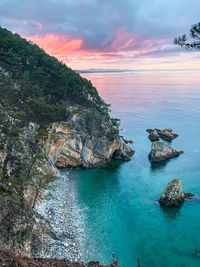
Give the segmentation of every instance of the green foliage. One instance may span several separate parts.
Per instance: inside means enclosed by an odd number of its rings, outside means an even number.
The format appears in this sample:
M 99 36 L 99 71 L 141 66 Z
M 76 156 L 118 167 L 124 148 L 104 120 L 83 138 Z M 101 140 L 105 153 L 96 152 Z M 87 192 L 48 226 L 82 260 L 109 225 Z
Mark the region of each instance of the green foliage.
M 178 45 L 182 47 L 184 47 L 188 50 L 196 49 L 199 50 L 200 48 L 200 21 L 199 23 L 192 25 L 190 31 L 190 38 L 194 40 L 195 41 L 190 41 L 187 35 L 185 34 L 174 39 L 174 44 Z
M 22 120 L 26 118 L 26 113 L 22 111 L 18 111 L 14 114 L 14 118 L 17 119 Z
M 44 126 L 40 126 L 38 130 L 37 129 L 37 134 L 35 136 L 35 141 L 38 142 L 41 140 L 46 141 L 48 138 L 48 131 L 46 127 Z
M 55 129 L 53 129 L 53 131 L 51 133 L 51 137 L 52 141 L 56 144 L 59 139 L 59 137 Z
M 7 136 L 10 137 L 18 137 L 20 133 L 23 133 L 23 130 L 18 128 L 19 127 L 14 126 L 8 129 L 8 131 Z
M 70 115 L 67 106 L 77 104 L 89 108 L 98 110 L 101 114 L 103 116 L 109 120 L 110 106 L 101 99 L 96 89 L 91 82 L 84 78 L 83 78 L 77 73 L 73 71 L 64 64 L 60 62 L 55 58 L 48 55 L 36 45 L 23 39 L 17 34 L 13 34 L 9 31 L 0 27 L 0 66 L 10 75 L 4 75 L 0 69 L 0 96 L 8 106 L 14 107 L 16 118 L 28 121 L 32 121 L 45 124 L 50 122 L 66 120 Z
M 33 185 L 36 190 L 33 203 L 32 208 L 34 208 L 37 200 L 38 195 L 40 191 L 41 190 L 46 188 L 48 184 L 54 180 L 55 178 L 56 177 L 49 172 L 45 173 L 42 171 L 46 163 L 46 159 L 44 155 L 40 153 L 37 153 L 33 156 L 32 161 L 32 167 L 31 171 L 33 178 L 34 176 Z
M 108 133 L 108 137 L 109 135 L 110 139 L 114 139 L 118 137 L 119 135 L 119 129 L 117 128 L 113 128 L 115 127 L 111 128 L 110 129 Z

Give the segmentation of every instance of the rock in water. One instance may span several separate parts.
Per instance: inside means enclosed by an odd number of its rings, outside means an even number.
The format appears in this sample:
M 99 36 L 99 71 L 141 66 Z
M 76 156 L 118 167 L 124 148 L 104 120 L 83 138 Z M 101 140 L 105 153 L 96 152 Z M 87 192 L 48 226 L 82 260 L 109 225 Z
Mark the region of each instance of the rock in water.
M 183 192 L 181 183 L 179 179 L 175 179 L 170 182 L 169 182 L 167 186 L 161 195 L 160 200 L 159 198 L 159 203 L 164 206 L 176 206 L 180 204 L 184 201 L 185 196 Z
M 158 141 L 160 137 L 161 138 L 166 141 L 171 141 L 179 136 L 178 134 L 173 133 L 173 130 L 168 128 L 163 129 L 161 130 L 157 128 L 153 129 L 155 130 L 151 129 L 149 129 L 145 130 L 149 133 L 149 136 L 148 136 L 151 141 Z
M 182 153 L 184 152 L 182 151 L 180 151 L 171 147 L 171 146 L 163 142 L 158 141 L 154 141 L 151 146 L 151 150 L 149 154 L 149 160 L 152 162 L 160 162 L 165 160 L 171 158 L 178 156 Z
M 158 200 L 161 205 L 164 206 L 176 206 L 182 203 L 183 203 L 184 199 L 192 198 L 192 197 L 196 195 L 192 193 L 183 193 L 182 187 L 181 183 L 179 179 L 175 179 L 170 182 L 169 182 L 167 186 L 161 195 L 160 199 Z
M 172 131 L 174 130 L 170 129 L 163 129 L 163 130 L 159 132 L 159 136 L 163 139 L 167 141 L 171 141 L 179 136 L 177 135 L 179 134 L 174 134 Z
M 156 130 L 152 131 L 149 135 L 150 136 L 148 136 L 151 141 L 158 141 L 160 136 L 159 135 L 157 131 L 158 130 Z
M 153 132 L 153 129 L 148 129 L 150 128 L 146 129 L 146 132 L 150 133 Z

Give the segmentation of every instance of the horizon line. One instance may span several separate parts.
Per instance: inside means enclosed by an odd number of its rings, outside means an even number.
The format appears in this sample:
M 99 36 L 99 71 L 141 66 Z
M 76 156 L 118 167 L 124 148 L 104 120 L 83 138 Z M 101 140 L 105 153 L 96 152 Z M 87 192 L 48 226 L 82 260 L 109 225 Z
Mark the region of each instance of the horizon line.
M 200 68 L 196 68 L 174 69 L 113 69 L 95 68 L 89 68 L 90 69 L 73 70 L 76 71 L 78 73 L 108 73 L 112 73 L 129 72 L 145 72 L 145 71 L 149 72 L 154 71 L 152 72 L 159 71 L 200 71 Z

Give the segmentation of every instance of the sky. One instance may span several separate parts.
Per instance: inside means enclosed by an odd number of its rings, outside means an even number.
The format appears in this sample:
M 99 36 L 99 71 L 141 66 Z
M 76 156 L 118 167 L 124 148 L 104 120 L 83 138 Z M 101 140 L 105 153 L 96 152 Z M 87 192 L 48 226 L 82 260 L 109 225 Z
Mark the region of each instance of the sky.
M 65 62 L 68 66 L 74 69 L 105 68 L 103 69 L 154 69 L 193 69 L 200 68 L 200 52 L 194 51 L 187 51 L 173 44 L 173 39 L 178 36 L 189 32 L 190 26 L 200 21 L 200 0 L 89 0 L 0 0 L 0 25 L 14 32 L 18 33 L 23 37 L 37 44 L 49 54 L 56 57 L 61 61 Z

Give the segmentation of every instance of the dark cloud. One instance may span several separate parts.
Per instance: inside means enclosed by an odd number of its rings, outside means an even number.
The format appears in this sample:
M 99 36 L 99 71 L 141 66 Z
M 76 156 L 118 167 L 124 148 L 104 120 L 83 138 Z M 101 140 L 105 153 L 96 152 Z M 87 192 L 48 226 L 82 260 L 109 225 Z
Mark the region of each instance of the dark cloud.
M 110 52 L 118 50 L 127 51 L 158 47 L 164 43 L 168 44 L 173 41 L 174 37 L 187 31 L 191 25 L 199 20 L 200 1 L 194 0 L 186 0 L 98 0 L 6 0 L 0 0 L 0 24 L 14 31 L 17 31 L 25 36 L 38 35 L 44 36 L 46 33 L 66 35 L 73 39 L 83 39 L 82 48 L 88 50 L 98 50 L 104 52 Z M 155 54 L 157 52 L 150 52 Z

